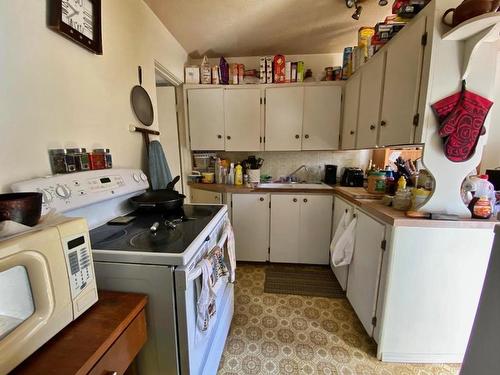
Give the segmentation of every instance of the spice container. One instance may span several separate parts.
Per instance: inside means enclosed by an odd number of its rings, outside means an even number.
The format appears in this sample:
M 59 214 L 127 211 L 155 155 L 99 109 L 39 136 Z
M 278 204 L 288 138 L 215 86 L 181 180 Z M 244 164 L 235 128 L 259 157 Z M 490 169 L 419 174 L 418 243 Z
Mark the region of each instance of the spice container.
M 70 173 L 76 171 L 75 159 L 73 155 L 66 153 L 66 150 L 62 149 L 53 149 L 49 151 L 49 155 L 53 174 L 64 173 Z
M 90 157 L 90 165 L 92 170 L 106 169 L 106 158 L 105 154 L 102 149 L 96 149 L 89 155 Z
M 92 169 L 109 169 L 112 168 L 112 156 L 110 152 L 110 149 L 94 149 L 92 155 L 97 155 L 93 158 L 95 159 L 95 164 L 97 168 L 92 167 Z M 92 165 L 92 161 L 91 164 Z
M 73 156 L 74 158 L 76 169 L 78 171 L 83 171 L 90 170 L 90 157 L 85 148 L 72 148 L 70 149 L 66 149 L 66 153 Z

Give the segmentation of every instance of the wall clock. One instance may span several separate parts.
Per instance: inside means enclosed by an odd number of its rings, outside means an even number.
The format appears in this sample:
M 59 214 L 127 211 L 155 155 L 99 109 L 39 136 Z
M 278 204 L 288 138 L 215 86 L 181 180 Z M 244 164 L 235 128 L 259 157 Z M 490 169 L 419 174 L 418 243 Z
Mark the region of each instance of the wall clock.
M 49 0 L 48 18 L 49 28 L 61 34 L 87 49 L 96 54 L 102 54 L 101 15 L 101 0 Z

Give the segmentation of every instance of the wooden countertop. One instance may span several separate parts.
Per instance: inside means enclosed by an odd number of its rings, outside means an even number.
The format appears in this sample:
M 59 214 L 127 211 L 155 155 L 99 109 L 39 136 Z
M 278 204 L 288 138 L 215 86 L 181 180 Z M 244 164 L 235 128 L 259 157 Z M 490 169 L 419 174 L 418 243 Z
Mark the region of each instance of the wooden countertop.
M 457 221 L 433 220 L 422 218 L 413 218 L 407 217 L 404 211 L 399 211 L 380 203 L 383 195 L 368 193 L 365 187 L 345 187 L 336 185 L 332 185 L 333 189 L 308 189 L 292 188 L 294 189 L 271 188 L 261 189 L 252 187 L 218 184 L 192 183 L 188 185 L 196 189 L 205 190 L 222 193 L 235 193 L 239 194 L 252 193 L 273 193 L 324 194 L 337 195 L 352 203 L 383 222 L 395 226 L 442 228 L 477 228 L 492 229 L 500 222 L 495 219 L 486 220 L 472 219 L 466 219 Z
M 145 307 L 147 302 L 147 296 L 141 294 L 99 291 L 99 301 L 77 319 L 71 323 L 13 370 L 10 374 L 51 375 L 88 374 L 99 360 L 121 335 L 129 325 Z

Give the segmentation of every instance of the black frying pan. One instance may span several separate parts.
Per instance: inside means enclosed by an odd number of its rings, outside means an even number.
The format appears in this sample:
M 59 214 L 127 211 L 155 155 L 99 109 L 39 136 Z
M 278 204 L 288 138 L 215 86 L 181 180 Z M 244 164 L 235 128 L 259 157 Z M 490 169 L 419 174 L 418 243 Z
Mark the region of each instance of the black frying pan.
M 174 210 L 182 207 L 186 195 L 181 194 L 173 189 L 175 185 L 179 180 L 181 176 L 176 176 L 167 186 L 165 189 L 146 192 L 138 196 L 131 198 L 131 201 L 136 207 L 152 209 L 164 212 Z
M 139 81 L 139 85 L 134 86 L 131 92 L 131 103 L 134 113 L 141 123 L 147 126 L 151 126 L 153 122 L 154 118 L 154 114 L 151 99 L 149 95 L 146 90 L 142 86 L 142 69 L 140 65 L 138 68 Z

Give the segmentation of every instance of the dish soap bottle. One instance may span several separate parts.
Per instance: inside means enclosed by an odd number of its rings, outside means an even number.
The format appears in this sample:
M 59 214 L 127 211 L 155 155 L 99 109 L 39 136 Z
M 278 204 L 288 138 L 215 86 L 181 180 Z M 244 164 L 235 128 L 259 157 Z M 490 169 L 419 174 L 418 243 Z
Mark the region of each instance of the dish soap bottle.
M 239 163 L 235 168 L 235 185 L 243 185 L 243 168 Z
M 400 177 L 397 183 L 397 191 L 404 191 L 406 189 L 407 183 L 406 178 L 404 176 L 400 176 Z

